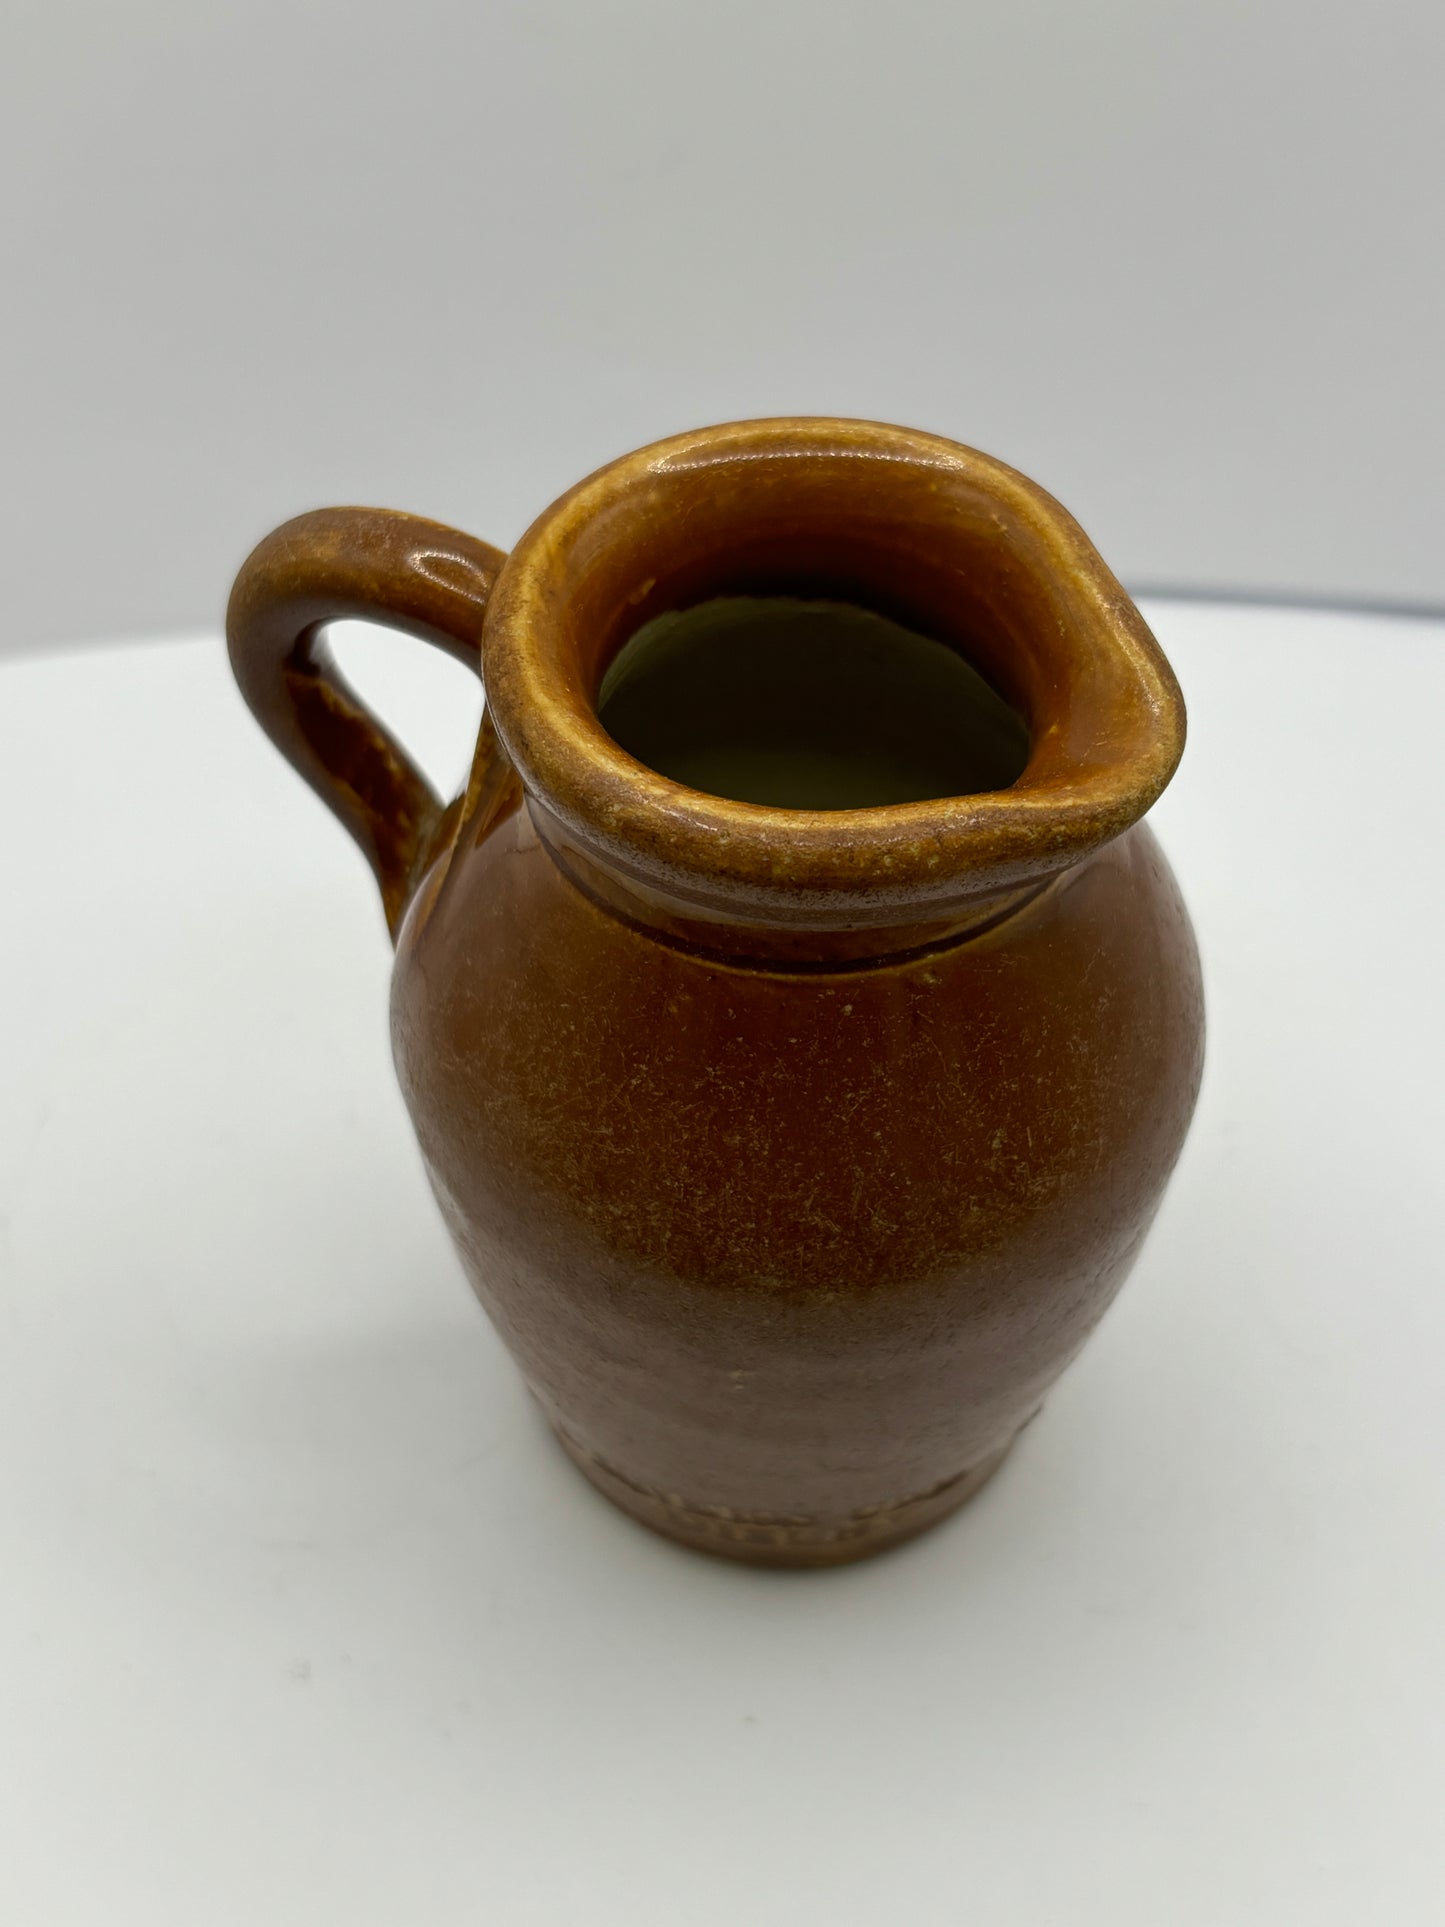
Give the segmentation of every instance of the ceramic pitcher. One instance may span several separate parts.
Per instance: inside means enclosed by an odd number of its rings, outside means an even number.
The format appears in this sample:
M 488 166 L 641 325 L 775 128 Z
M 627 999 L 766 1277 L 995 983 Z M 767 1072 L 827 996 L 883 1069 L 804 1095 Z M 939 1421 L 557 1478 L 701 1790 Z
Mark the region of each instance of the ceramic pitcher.
M 694 1547 L 765 1564 L 826 1564 L 880 1551 L 945 1518 L 987 1480 L 1109 1304 L 1137 1255 L 1183 1141 L 1200 1081 L 1203 1029 L 1197 950 L 1175 882 L 1143 818 L 1174 772 L 1185 739 L 1181 693 L 1141 617 L 1075 522 L 1046 492 L 1003 464 L 942 438 L 874 423 L 787 418 L 677 436 L 606 466 L 545 510 L 510 555 L 415 516 L 354 508 L 305 514 L 262 541 L 237 578 L 227 624 L 236 679 L 263 728 L 346 826 L 373 868 L 396 949 L 391 1018 L 395 1060 L 432 1186 L 469 1277 L 561 1442 L 588 1479 L 637 1520 Z M 649 763 L 598 716 L 608 670 L 631 639 L 684 611 L 741 605 L 863 611 L 950 657 L 1016 724 L 1022 749 L 1006 783 L 906 800 L 811 808 L 716 793 Z M 335 670 L 323 628 L 336 617 L 370 617 L 449 651 L 483 676 L 486 709 L 465 793 L 445 804 Z M 831 678 L 827 645 L 806 657 L 824 710 Z

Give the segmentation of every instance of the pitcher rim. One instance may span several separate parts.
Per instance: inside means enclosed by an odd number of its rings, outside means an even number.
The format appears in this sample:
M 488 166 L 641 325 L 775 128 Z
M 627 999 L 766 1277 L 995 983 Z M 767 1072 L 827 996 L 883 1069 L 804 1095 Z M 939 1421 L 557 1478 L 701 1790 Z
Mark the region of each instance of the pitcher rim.
M 1073 517 L 1039 485 L 996 459 L 944 437 L 883 423 L 834 417 L 780 417 L 720 424 L 657 441 L 600 467 L 543 511 L 510 554 L 494 588 L 482 635 L 483 674 L 492 721 L 527 793 L 589 854 L 638 884 L 693 907 L 763 923 L 885 923 L 1046 879 L 1119 835 L 1144 815 L 1168 783 L 1184 750 L 1185 706 L 1174 675 L 1138 610 Z M 1020 703 L 1030 735 L 1029 761 L 1010 788 L 853 810 L 808 811 L 743 802 L 691 789 L 638 762 L 606 734 L 595 705 L 602 674 L 625 639 L 661 609 L 687 605 L 689 584 L 725 594 L 743 573 L 782 569 L 793 551 L 855 582 L 851 599 L 877 602 L 871 584 L 906 590 L 910 569 L 928 583 L 939 620 L 958 623 L 961 651 Z

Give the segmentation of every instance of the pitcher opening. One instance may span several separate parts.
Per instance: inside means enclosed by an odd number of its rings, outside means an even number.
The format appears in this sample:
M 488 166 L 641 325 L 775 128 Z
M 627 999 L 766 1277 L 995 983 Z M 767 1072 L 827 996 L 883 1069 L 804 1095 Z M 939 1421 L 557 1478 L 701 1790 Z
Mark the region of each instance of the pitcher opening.
M 648 767 L 698 792 L 783 809 L 841 811 L 891 806 L 1008 788 L 1026 768 L 1030 745 L 1024 722 L 982 676 L 948 645 L 857 604 L 799 597 L 724 595 L 651 619 L 626 642 L 607 670 L 598 695 L 598 718 L 615 743 Z
M 1175 682 L 1139 615 L 1075 522 L 1036 485 L 973 449 L 908 430 L 867 423 L 803 419 L 738 424 L 675 438 L 610 464 L 559 500 L 524 536 L 497 579 L 481 636 L 491 720 L 547 841 L 646 897 L 752 930 L 895 930 L 974 913 L 1067 869 L 1139 820 L 1168 780 L 1182 748 L 1185 718 Z M 836 662 L 856 649 L 860 674 L 822 677 L 799 666 L 826 621 Z M 861 672 L 883 639 L 893 654 L 886 679 Z M 766 628 L 789 603 L 786 645 Z M 901 769 L 887 751 L 890 736 L 907 750 Z

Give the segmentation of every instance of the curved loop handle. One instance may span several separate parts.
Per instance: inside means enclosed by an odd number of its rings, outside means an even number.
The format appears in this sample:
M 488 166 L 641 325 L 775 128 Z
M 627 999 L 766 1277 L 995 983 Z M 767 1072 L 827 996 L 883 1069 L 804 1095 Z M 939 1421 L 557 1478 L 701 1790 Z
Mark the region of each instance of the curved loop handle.
M 378 880 L 393 940 L 442 818 L 443 805 L 414 763 L 341 675 L 319 632 L 330 621 L 351 618 L 373 619 L 434 644 L 480 673 L 480 638 L 486 602 L 505 556 L 484 542 L 416 516 L 364 508 L 333 508 L 302 515 L 269 534 L 250 555 L 235 581 L 228 608 L 227 631 L 231 667 L 248 705 L 271 739 L 340 820 L 365 854 Z

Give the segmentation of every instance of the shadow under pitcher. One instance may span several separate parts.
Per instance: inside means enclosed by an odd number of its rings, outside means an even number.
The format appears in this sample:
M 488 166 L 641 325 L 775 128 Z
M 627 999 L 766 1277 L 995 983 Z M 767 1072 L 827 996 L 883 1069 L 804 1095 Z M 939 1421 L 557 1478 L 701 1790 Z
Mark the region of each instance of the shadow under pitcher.
M 1195 941 L 1175 882 L 1143 818 L 1176 769 L 1186 726 L 1176 681 L 1136 609 L 1067 512 L 1018 472 L 954 442 L 882 424 L 803 418 L 731 424 L 673 438 L 606 466 L 544 512 L 510 555 L 418 517 L 351 507 L 301 516 L 262 541 L 236 579 L 227 622 L 233 672 L 263 729 L 339 817 L 372 863 L 396 950 L 391 1012 L 395 1062 L 434 1190 L 471 1281 L 566 1449 L 593 1484 L 643 1523 L 693 1547 L 763 1564 L 825 1565 L 882 1551 L 944 1518 L 987 1479 L 1114 1297 L 1139 1249 L 1185 1137 L 1201 1075 L 1204 1018 Z M 465 793 L 445 804 L 335 669 L 323 629 L 341 617 L 368 617 L 444 648 L 485 678 L 486 709 Z

